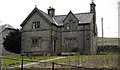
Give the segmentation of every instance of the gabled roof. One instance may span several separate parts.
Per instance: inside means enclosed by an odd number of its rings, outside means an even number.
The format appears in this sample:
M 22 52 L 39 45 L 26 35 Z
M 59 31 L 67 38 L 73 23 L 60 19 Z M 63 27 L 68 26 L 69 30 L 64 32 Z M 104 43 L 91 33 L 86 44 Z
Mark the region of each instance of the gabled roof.
M 47 14 L 44 12 L 40 10 L 39 10 L 36 6 L 33 10 L 23 22 L 20 26 L 22 26 L 23 27 L 33 14 L 36 12 L 48 22 L 48 23 L 53 24 L 57 26 L 63 26 L 64 25 L 64 21 L 67 16 L 68 15 L 57 15 L 53 17 L 51 17 Z M 87 23 L 91 23 L 91 22 L 93 18 L 94 13 L 89 13 L 91 12 L 86 13 L 82 13 L 74 14 L 70 11 L 68 14 L 69 16 L 69 13 L 72 13 L 75 17 L 76 18 L 79 20 L 79 24 L 82 24 L 85 23 L 83 24 Z
M 79 22 L 79 24 L 84 23 L 91 23 L 92 19 L 93 19 L 93 15 L 95 14 L 92 13 L 79 13 L 74 15 L 78 18 Z
M 93 13 L 77 13 L 79 14 L 74 14 L 77 19 L 79 20 L 79 24 L 87 23 L 91 23 L 93 17 Z M 63 22 L 67 15 L 57 15 L 59 16 L 55 16 L 55 18 L 56 22 L 60 25 L 64 25 L 64 23 Z
M 78 21 L 78 17 L 77 19 L 76 16 L 72 13 L 71 9 L 70 11 L 63 21 L 64 22 L 69 15 L 70 14 L 72 14 Z
M 13 29 L 15 28 L 13 27 L 8 24 L 3 24 L 5 25 L 1 25 L 0 28 L 0 33 L 6 29 L 6 28 Z
M 20 26 L 23 27 L 33 14 L 36 12 L 44 19 L 49 23 L 52 23 L 50 24 L 54 23 L 54 22 L 50 16 L 44 12 L 40 10 L 39 10 L 36 6 L 33 10 L 23 22 Z

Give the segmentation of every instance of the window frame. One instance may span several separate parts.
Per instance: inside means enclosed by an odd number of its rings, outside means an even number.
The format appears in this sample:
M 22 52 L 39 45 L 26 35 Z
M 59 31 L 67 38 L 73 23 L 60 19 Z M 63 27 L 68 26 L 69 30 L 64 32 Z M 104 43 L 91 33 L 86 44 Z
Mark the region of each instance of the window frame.
M 77 20 L 72 20 L 72 19 L 68 21 L 65 25 L 65 29 L 68 30 L 76 30 L 77 28 Z
M 36 29 L 40 28 L 40 21 L 34 21 L 36 22 L 32 22 L 32 29 Z
M 40 37 L 31 37 L 30 40 L 30 46 L 31 48 L 36 47 L 41 47 L 42 42 L 42 38 Z
M 78 46 L 78 42 L 77 38 L 66 38 L 64 39 L 65 41 L 65 45 L 66 49 L 68 49 L 77 48 Z

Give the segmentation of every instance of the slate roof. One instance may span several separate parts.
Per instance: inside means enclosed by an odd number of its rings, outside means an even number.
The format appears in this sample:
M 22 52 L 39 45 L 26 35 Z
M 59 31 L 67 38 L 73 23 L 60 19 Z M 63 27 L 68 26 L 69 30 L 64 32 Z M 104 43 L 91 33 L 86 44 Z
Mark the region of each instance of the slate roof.
M 54 24 L 58 26 L 64 25 L 63 21 L 66 17 L 68 15 L 57 15 L 53 17 L 51 17 L 47 14 L 44 12 L 40 10 L 36 7 L 34 9 L 23 22 L 20 26 L 22 26 L 22 28 L 25 24 L 34 13 L 36 12 L 41 16 L 49 23 Z M 79 14 L 74 14 L 79 21 L 79 24 L 87 23 L 91 23 L 91 21 L 93 17 L 93 13 L 77 13 Z
M 53 19 L 47 14 L 41 10 L 39 8 L 39 12 L 40 12 L 52 23 L 54 23 Z
M 82 23 L 91 23 L 91 21 L 93 17 L 93 13 L 78 13 L 80 14 L 75 14 L 75 15 L 78 19 L 80 21 L 80 25 Z
M 44 12 L 40 10 L 39 10 L 36 6 L 33 10 L 27 17 L 20 26 L 23 27 L 26 23 L 31 17 L 36 11 L 43 19 L 44 19 L 49 23 L 54 23 L 54 22 L 50 16 Z
M 79 21 L 79 24 L 86 23 L 91 23 L 91 21 L 93 17 L 93 13 L 77 13 L 79 14 L 74 14 Z M 55 18 L 56 22 L 60 25 L 63 25 L 64 24 L 63 21 L 66 17 L 68 15 L 57 15 L 59 16 L 55 16 Z
M 13 29 L 15 28 L 13 27 L 8 24 L 3 24 L 5 25 L 1 25 L 0 28 L 0 34 L 4 29 L 8 28 Z

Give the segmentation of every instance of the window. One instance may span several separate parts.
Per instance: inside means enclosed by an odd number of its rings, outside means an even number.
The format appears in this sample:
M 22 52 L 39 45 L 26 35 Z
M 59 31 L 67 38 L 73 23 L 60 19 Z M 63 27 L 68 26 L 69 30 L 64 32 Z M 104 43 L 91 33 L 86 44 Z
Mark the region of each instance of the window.
M 69 20 L 68 24 L 67 22 L 66 25 L 66 29 L 69 30 L 74 30 L 76 27 L 76 20 Z
M 41 47 L 41 38 L 31 38 L 31 47 Z
M 33 22 L 32 24 L 32 28 L 35 29 L 40 28 L 40 22 L 38 20 L 37 22 Z
M 75 47 L 77 47 L 76 43 L 77 45 L 75 38 L 73 41 L 73 47 L 77 48 Z
M 66 23 L 66 29 L 69 30 L 69 25 L 70 24 Z
M 69 48 L 73 48 L 77 47 L 77 42 L 75 38 L 67 38 L 66 41 L 66 47 Z
M 69 40 L 67 40 L 67 49 L 69 46 Z

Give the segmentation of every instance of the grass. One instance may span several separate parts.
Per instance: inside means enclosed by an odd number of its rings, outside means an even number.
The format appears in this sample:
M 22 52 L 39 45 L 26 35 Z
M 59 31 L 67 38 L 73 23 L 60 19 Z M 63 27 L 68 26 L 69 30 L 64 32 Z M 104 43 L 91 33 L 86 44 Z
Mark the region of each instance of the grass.
M 21 65 L 21 56 L 19 55 L 8 55 L 4 56 L 1 56 L 5 58 L 11 58 L 9 59 L 2 59 L 2 68 L 5 68 L 13 66 Z M 48 59 L 59 57 L 60 56 L 37 56 L 29 58 L 26 56 L 24 56 L 23 59 L 26 60 L 28 60 L 23 62 L 25 63 L 23 64 L 30 63 L 32 62 L 27 62 L 30 61 L 38 61 Z M 18 59 L 16 60 L 10 60 L 12 59 Z
M 118 39 L 120 39 L 120 38 L 109 38 L 105 37 L 103 38 L 104 42 L 104 45 L 114 45 L 118 44 Z M 102 37 L 98 37 L 98 40 L 99 42 L 102 41 Z M 102 45 L 102 43 L 98 43 L 98 45 Z
M 106 40 L 113 40 L 120 39 L 120 38 L 110 38 L 104 37 L 103 39 Z M 102 38 L 103 37 L 98 37 L 98 41 L 102 41 Z
M 118 54 L 112 54 L 110 55 L 86 55 L 72 56 L 68 56 L 65 58 L 58 59 L 56 60 L 48 61 L 46 62 L 50 62 L 45 64 L 46 63 L 42 63 L 29 66 L 25 67 L 28 68 L 47 68 L 52 67 L 51 64 L 48 63 L 56 62 L 54 63 L 64 64 L 68 65 L 79 66 L 87 68 L 119 68 L 117 64 L 118 62 Z M 70 66 L 56 65 L 55 64 L 55 68 L 69 68 Z
M 59 63 L 60 62 L 64 62 L 68 60 L 73 61 L 74 60 L 78 60 L 78 57 L 80 61 L 92 60 L 90 61 L 92 61 L 106 59 L 117 59 L 118 57 L 118 55 L 117 54 L 114 54 L 110 55 L 85 55 L 73 56 L 69 56 L 65 58 L 55 60 L 49 61 L 46 62 L 55 62 Z
M 80 66 L 88 68 L 119 68 L 117 64 L 118 62 L 118 54 L 113 54 L 109 55 L 85 55 L 73 56 L 69 56 L 65 58 L 51 61 L 47 61 L 49 62 L 53 62 L 63 64 L 71 65 L 76 66 Z
M 52 62 L 64 64 L 72 65 L 76 66 L 77 64 L 77 66 L 90 67 L 94 67 L 98 68 L 103 67 L 116 67 L 117 65 L 116 64 L 118 61 L 117 62 L 118 54 L 113 54 L 109 55 L 86 55 L 72 56 L 67 56 L 66 58 L 56 59 L 58 60 L 46 61 L 51 63 Z M 15 64 L 12 66 L 16 66 L 21 64 L 21 56 L 19 55 L 9 55 L 7 56 L 1 56 L 3 57 L 15 59 L 18 59 L 18 61 L 15 60 L 3 59 L 2 62 L 3 65 L 2 68 L 10 67 L 12 67 L 8 65 L 11 64 Z M 24 57 L 23 56 L 24 60 L 37 61 L 41 60 L 55 58 L 60 56 L 36 56 L 36 59 L 33 58 L 35 57 L 29 58 L 25 56 Z M 29 62 L 24 61 L 24 64 L 29 63 Z M 35 66 L 37 65 L 33 65 L 29 67 Z M 42 67 L 46 65 L 44 65 L 40 67 Z M 38 64 L 40 65 L 42 64 Z M 39 67 L 41 66 L 37 66 Z M 48 67 L 50 67 L 49 65 Z M 20 64 L 17 64 L 18 63 Z M 5 66 L 6 65 L 8 66 Z

